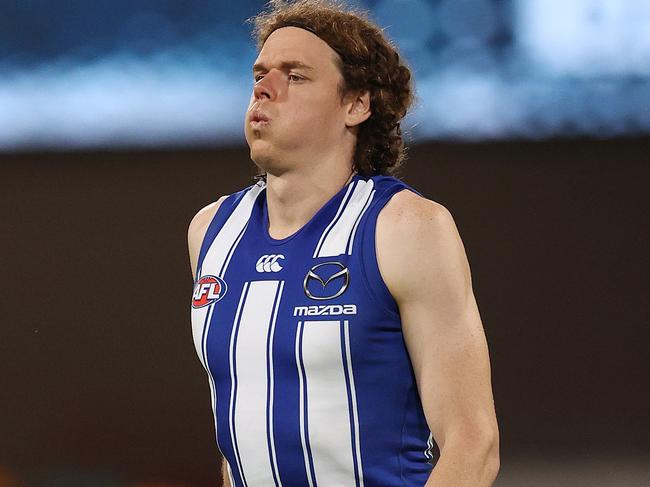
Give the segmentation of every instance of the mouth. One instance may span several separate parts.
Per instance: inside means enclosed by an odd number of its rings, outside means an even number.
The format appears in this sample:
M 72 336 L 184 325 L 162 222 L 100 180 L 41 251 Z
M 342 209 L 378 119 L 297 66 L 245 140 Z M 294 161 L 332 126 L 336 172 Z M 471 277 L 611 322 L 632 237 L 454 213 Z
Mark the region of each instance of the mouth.
M 251 120 L 249 124 L 252 130 L 259 130 L 264 128 L 269 125 L 269 122 L 260 120 L 261 121 L 255 121 Z
M 269 124 L 269 121 L 267 120 L 261 120 L 263 119 L 257 120 L 251 119 L 250 121 L 250 125 L 254 127 L 261 126 L 265 126 Z
M 251 125 L 255 125 L 259 126 L 268 124 L 270 121 L 269 117 L 258 111 L 254 111 L 251 115 L 249 120 Z

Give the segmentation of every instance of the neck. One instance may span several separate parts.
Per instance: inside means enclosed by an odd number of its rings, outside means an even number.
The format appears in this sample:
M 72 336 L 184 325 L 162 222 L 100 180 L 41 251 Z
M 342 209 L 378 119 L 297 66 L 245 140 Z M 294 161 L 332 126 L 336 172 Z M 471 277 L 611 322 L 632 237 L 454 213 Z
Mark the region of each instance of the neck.
M 337 193 L 351 180 L 355 173 L 348 166 L 339 170 L 331 171 L 326 174 L 312 173 L 306 173 L 298 171 L 288 171 L 279 175 L 267 174 L 267 189 L 266 194 L 269 219 L 269 235 L 275 239 L 283 239 L 293 234 L 301 228 Z

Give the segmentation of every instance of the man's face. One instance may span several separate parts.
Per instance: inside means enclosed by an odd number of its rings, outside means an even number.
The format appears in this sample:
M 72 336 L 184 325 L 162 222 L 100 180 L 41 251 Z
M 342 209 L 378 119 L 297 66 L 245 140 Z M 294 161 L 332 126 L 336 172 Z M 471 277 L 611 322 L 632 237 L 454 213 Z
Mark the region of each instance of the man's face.
M 286 170 L 314 163 L 331 152 L 345 134 L 345 107 L 341 103 L 338 88 L 343 79 L 335 63 L 338 56 L 322 39 L 310 32 L 296 27 L 284 27 L 275 31 L 268 37 L 255 62 L 253 72 L 255 83 L 245 121 L 245 136 L 250 148 L 251 158 L 260 167 L 268 172 L 279 174 Z M 255 121 L 256 116 L 266 117 L 269 121 Z

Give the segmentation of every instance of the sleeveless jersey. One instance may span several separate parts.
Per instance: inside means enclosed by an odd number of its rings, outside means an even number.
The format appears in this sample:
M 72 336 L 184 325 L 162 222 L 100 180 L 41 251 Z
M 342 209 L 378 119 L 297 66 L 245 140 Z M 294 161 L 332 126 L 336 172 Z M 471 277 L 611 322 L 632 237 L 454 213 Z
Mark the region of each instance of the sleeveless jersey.
M 191 310 L 193 338 L 199 358 L 208 373 L 218 447 L 227 462 L 232 487 L 336 487 L 423 486 L 431 473 L 434 444 L 424 415 L 411 364 L 404 341 L 398 309 L 379 272 L 375 244 L 376 221 L 379 212 L 394 194 L 405 188 L 420 194 L 393 176 L 355 177 L 325 204 L 299 231 L 281 241 L 269 237 L 265 182 L 261 181 L 225 198 L 207 229 L 199 256 Z

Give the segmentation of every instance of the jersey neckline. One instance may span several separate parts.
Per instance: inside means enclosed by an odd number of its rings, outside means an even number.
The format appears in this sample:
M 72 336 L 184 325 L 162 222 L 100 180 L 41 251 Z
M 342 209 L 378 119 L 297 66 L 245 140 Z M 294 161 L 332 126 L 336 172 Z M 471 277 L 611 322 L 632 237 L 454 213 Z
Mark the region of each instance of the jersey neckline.
M 276 239 L 270 236 L 269 231 L 270 222 L 269 224 L 268 209 L 266 195 L 267 187 L 260 193 L 260 197 L 263 198 L 262 205 L 262 216 L 261 214 L 262 233 L 266 241 L 272 245 L 283 245 L 296 237 L 305 231 L 328 207 L 341 200 L 347 189 L 357 181 L 364 178 L 360 175 L 355 173 L 350 181 L 345 185 L 323 205 L 319 209 L 306 223 L 292 234 L 282 239 Z

